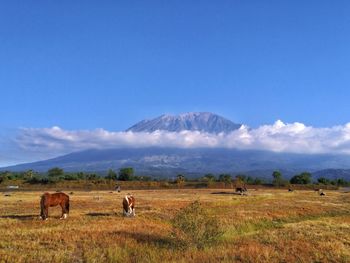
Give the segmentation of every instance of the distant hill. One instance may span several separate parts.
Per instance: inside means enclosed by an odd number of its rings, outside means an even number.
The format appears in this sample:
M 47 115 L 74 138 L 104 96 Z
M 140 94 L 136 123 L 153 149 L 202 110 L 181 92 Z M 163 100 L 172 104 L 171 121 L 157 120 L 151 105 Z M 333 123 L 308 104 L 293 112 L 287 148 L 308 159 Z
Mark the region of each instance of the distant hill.
M 212 113 L 206 112 L 191 112 L 183 114 L 174 116 L 170 115 L 162 115 L 156 118 L 149 120 L 144 120 L 130 127 L 127 131 L 140 132 L 153 132 L 157 130 L 161 130 L 173 132 L 177 132 L 185 130 L 194 131 L 198 131 L 210 133 L 220 133 L 222 132 L 227 133 L 239 129 L 241 126 L 241 124 L 237 124 L 218 115 Z
M 101 150 L 93 149 L 69 154 L 48 160 L 2 168 L 1 170 L 22 171 L 30 169 L 43 172 L 53 167 L 57 166 L 62 168 L 66 171 L 78 171 L 105 172 L 109 169 L 118 169 L 122 167 L 131 166 L 135 168 L 137 174 L 142 175 L 151 175 L 159 177 L 167 177 L 176 175 L 182 173 L 188 176 L 196 177 L 208 173 L 228 173 L 232 174 L 241 173 L 254 176 L 271 178 L 272 171 L 276 169 L 280 169 L 285 177 L 289 177 L 303 171 L 314 172 L 316 177 L 322 174 L 321 170 L 332 168 L 350 169 L 350 156 L 344 155 L 311 155 L 278 153 L 263 151 L 224 149 L 209 149 L 205 148 L 193 149 L 163 148 L 143 148 L 133 149 L 129 148 L 127 149 L 113 149 Z M 329 170 L 323 174 L 333 179 L 333 170 Z M 337 175 L 346 175 L 338 172 Z
M 323 169 L 325 170 L 320 170 L 312 173 L 313 178 L 316 179 L 322 177 L 330 179 L 334 179 L 343 178 L 347 180 L 350 180 L 350 169 Z

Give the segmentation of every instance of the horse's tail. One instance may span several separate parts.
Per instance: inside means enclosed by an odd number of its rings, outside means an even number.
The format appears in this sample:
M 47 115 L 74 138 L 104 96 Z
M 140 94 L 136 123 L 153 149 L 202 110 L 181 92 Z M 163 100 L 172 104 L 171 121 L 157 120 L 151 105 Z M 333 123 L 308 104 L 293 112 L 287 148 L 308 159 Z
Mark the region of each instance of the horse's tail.
M 45 193 L 41 196 L 40 205 L 40 216 L 42 219 L 46 219 L 47 216 L 45 212 L 45 207 L 46 193 Z
M 69 206 L 70 208 L 69 200 L 69 196 L 65 205 L 66 211 L 68 214 L 69 212 Z

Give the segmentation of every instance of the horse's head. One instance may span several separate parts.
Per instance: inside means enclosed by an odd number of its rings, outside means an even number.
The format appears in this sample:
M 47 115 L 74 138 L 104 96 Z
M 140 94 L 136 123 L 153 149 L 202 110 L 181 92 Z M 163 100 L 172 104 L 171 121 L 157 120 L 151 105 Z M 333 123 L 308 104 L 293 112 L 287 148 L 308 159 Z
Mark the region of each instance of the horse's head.
M 42 213 L 39 217 L 39 219 L 43 220 L 47 220 L 48 218 L 43 214 Z

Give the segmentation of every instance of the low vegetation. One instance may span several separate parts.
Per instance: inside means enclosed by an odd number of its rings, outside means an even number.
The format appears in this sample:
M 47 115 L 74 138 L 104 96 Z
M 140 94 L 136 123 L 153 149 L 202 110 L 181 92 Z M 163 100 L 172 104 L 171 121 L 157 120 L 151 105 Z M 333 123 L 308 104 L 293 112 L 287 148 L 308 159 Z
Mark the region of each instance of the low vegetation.
M 195 247 L 199 249 L 202 249 L 207 246 L 217 243 L 219 239 L 224 233 L 220 226 L 220 223 L 218 218 L 211 215 L 201 204 L 197 199 L 196 201 L 190 204 L 186 207 L 180 210 L 171 221 L 173 227 L 172 236 L 177 244 L 184 247 Z

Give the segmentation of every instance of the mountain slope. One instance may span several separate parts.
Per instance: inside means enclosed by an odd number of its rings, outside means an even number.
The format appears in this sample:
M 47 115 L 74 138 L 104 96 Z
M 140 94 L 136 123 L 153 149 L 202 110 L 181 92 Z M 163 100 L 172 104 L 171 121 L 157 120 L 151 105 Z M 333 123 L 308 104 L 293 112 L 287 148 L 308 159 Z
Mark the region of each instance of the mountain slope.
M 204 112 L 192 112 L 174 116 L 170 115 L 162 115 L 156 118 L 149 120 L 144 120 L 130 127 L 127 131 L 140 132 L 153 132 L 157 130 L 163 130 L 173 132 L 177 132 L 185 130 L 195 131 L 199 131 L 211 133 L 230 132 L 234 130 L 238 129 L 242 126 L 233 122 L 218 115 L 212 113 Z
M 183 173 L 189 176 L 203 175 L 205 173 L 243 173 L 261 177 L 266 177 L 270 178 L 273 170 L 280 169 L 286 177 L 291 176 L 299 172 L 306 171 L 312 172 L 330 168 L 350 169 L 350 157 L 345 155 L 310 155 L 278 153 L 263 151 L 255 151 L 251 150 L 247 151 L 230 149 L 209 149 L 205 148 L 195 149 L 159 148 L 144 148 L 132 149 L 127 149 L 89 150 L 70 154 L 48 160 L 32 163 L 18 165 L 1 169 L 1 170 L 22 171 L 29 169 L 43 172 L 53 167 L 57 166 L 62 168 L 66 171 L 74 171 L 105 172 L 109 169 L 118 169 L 122 167 L 133 166 L 138 175 L 150 175 L 161 177 L 173 176 L 179 173 Z

